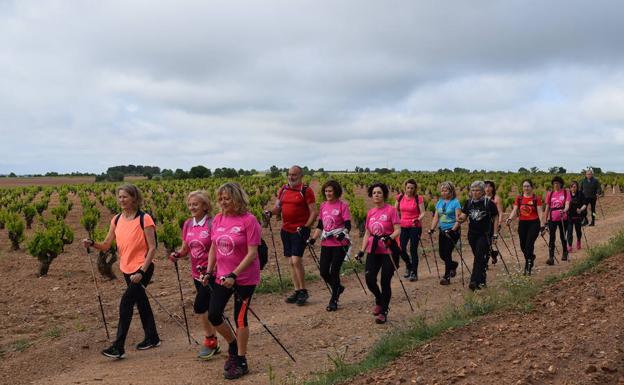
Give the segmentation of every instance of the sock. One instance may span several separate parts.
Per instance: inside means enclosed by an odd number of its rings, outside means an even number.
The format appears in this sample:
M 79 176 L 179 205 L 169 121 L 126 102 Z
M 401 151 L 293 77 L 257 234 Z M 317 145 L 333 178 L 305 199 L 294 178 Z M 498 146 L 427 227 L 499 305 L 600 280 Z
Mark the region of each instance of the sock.
M 237 361 L 239 365 L 244 366 L 242 365 L 247 365 L 246 356 L 244 355 L 237 355 Z
M 237 355 L 238 354 L 237 341 L 236 339 L 229 343 L 229 345 L 228 352 L 233 355 Z

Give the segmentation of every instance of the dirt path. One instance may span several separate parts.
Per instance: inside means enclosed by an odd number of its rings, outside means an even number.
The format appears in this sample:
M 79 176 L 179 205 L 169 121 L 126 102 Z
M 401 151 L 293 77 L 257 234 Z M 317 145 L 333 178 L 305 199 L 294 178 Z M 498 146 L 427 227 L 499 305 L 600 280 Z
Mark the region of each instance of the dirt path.
M 142 352 L 135 351 L 133 346 L 143 338 L 140 323 L 136 313 L 128 338 L 126 359 L 112 362 L 102 357 L 98 351 L 107 346 L 85 254 L 74 244 L 52 265 L 48 278 L 35 279 L 36 260 L 22 252 L 7 253 L 6 231 L 0 233 L 0 271 L 3 278 L 0 282 L 0 330 L 0 347 L 4 352 L 0 361 L 0 383 L 15 384 L 108 384 L 121 383 L 144 384 L 221 384 L 224 354 L 206 363 L 196 359 L 196 346 L 189 347 L 183 332 L 152 302 L 163 343 L 158 349 Z M 310 304 L 303 307 L 285 304 L 280 294 L 257 295 L 251 305 L 298 360 L 293 364 L 256 321 L 251 319 L 251 336 L 248 356 L 251 373 L 236 384 L 268 384 L 270 374 L 274 372 L 278 383 L 293 384 L 331 366 L 327 356 L 348 347 L 346 360 L 352 362 L 361 359 L 381 336 L 406 321 L 412 315 L 397 279 L 393 279 L 393 297 L 387 325 L 375 325 L 369 310 L 373 303 L 371 295 L 365 296 L 355 277 L 344 277 L 346 289 L 337 312 L 329 313 L 324 310 L 329 295 L 321 282 L 312 283 Z M 404 282 L 417 308 L 416 313 L 430 317 L 440 312 L 448 303 L 461 301 L 466 290 L 458 278 L 448 287 L 439 286 L 433 259 L 428 255 L 433 274 L 429 274 L 423 261 L 420 266 L 420 280 L 414 283 Z M 624 225 L 624 196 L 609 196 L 605 201 L 606 220 L 599 220 L 596 227 L 587 229 L 591 243 L 604 241 Z M 166 261 L 158 260 L 155 277 L 156 281 L 149 289 L 171 311 L 181 314 L 174 270 Z M 119 281 L 101 283 L 107 317 L 113 335 L 116 324 L 117 307 L 124 285 Z M 564 263 L 551 267 L 545 266 L 546 252 L 542 241 L 538 240 L 536 275 L 538 279 L 567 269 L 571 264 Z M 189 315 L 193 294 L 190 279 L 184 279 L 183 286 Z M 500 263 L 489 270 L 488 279 L 494 281 L 503 268 Z M 201 336 L 197 320 L 189 319 L 193 333 L 198 340 Z M 574 252 L 573 258 L 581 258 L 585 252 Z M 467 252 L 466 256 L 471 267 L 471 253 Z M 503 250 L 508 262 L 512 262 L 510 256 Z

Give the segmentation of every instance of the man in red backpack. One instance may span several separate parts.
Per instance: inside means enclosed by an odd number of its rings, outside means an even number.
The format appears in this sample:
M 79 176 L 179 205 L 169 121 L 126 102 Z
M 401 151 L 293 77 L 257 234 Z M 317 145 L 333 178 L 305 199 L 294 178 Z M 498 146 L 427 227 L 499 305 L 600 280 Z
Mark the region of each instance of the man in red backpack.
M 307 302 L 309 295 L 305 287 L 305 273 L 302 259 L 305 248 L 306 242 L 310 235 L 310 231 L 317 214 L 314 191 L 308 186 L 303 184 L 303 168 L 295 165 L 288 170 L 288 183 L 279 189 L 276 203 L 272 210 L 265 212 L 266 216 L 276 215 L 281 211 L 282 219 L 281 237 L 284 249 L 284 255 L 290 259 L 292 276 L 295 292 L 285 299 L 287 303 L 295 303 L 301 306 Z

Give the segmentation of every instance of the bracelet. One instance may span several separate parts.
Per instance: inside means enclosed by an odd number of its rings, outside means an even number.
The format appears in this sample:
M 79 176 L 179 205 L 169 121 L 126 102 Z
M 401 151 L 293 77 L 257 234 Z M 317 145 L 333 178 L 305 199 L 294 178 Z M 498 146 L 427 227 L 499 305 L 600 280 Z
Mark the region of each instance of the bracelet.
M 233 278 L 231 279 L 236 280 L 237 276 L 234 272 L 232 272 L 225 276 L 226 280 L 228 278 Z
M 145 272 L 141 269 L 139 269 L 136 273 L 142 274 L 140 275 L 143 276 L 145 275 Z

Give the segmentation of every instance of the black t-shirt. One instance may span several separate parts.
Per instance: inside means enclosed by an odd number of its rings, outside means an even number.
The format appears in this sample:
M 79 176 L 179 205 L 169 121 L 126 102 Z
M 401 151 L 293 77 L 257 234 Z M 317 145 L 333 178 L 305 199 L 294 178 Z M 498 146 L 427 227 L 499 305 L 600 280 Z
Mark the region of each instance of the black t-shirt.
M 570 207 L 569 210 L 571 217 L 575 218 L 579 218 L 580 217 L 585 216 L 584 213 L 579 214 L 576 210 L 581 208 L 585 203 L 585 198 L 583 192 L 579 191 L 577 191 L 576 195 L 571 195 Z
M 469 233 L 480 234 L 486 234 L 490 232 L 492 225 L 493 218 L 499 214 L 496 206 L 492 200 L 484 198 L 477 201 L 474 201 L 470 199 L 465 203 L 461 211 L 469 217 Z

